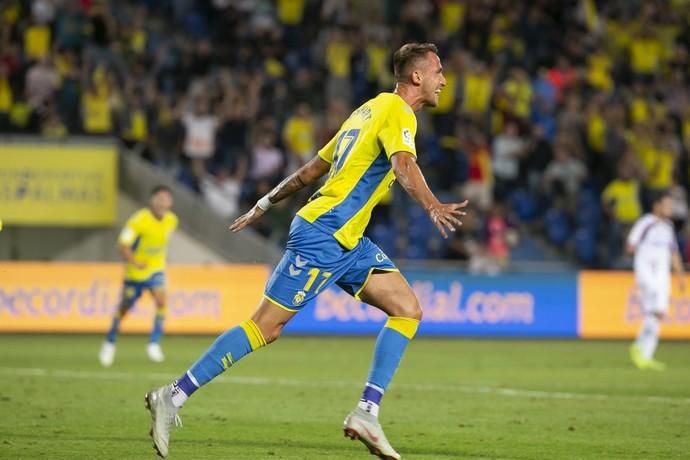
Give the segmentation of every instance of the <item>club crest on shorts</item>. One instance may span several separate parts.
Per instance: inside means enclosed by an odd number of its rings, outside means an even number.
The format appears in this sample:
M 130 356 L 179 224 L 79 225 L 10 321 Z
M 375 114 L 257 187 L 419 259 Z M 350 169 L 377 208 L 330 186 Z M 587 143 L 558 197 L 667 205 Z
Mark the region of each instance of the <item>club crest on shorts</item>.
M 293 305 L 297 305 L 301 304 L 304 300 L 306 296 L 306 294 L 304 291 L 300 290 L 294 296 L 292 301 Z

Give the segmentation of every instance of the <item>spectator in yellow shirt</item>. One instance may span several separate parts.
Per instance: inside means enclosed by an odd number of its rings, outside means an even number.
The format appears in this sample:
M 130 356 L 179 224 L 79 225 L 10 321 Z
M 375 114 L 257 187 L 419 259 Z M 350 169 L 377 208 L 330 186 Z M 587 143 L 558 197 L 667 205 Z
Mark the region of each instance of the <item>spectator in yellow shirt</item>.
M 123 127 L 122 136 L 125 146 L 141 155 L 145 159 L 152 161 L 153 157 L 149 144 L 149 130 L 148 117 L 146 112 L 146 108 L 143 103 L 142 96 L 139 91 L 128 91 L 127 103 L 123 119 Z
M 653 83 L 655 74 L 660 70 L 662 62 L 663 52 L 662 46 L 649 25 L 644 25 L 636 36 L 631 41 L 629 46 L 630 62 L 631 69 L 635 75 L 636 79 L 647 84 Z
M 13 104 L 13 94 L 9 79 L 9 71 L 7 67 L 4 63 L 0 62 L 0 131 L 7 131 L 9 128 L 9 117 Z
M 598 155 L 602 155 L 606 148 L 606 135 L 607 125 L 604 116 L 604 111 L 605 103 L 600 94 L 591 98 L 587 105 L 586 114 L 586 135 L 588 148 L 594 153 Z
M 646 170 L 646 166 L 648 162 L 649 152 L 653 151 L 654 146 L 652 141 L 654 136 L 654 127 L 649 123 L 639 123 L 631 127 L 633 128 L 626 133 L 626 139 L 627 143 L 644 170 Z
M 51 45 L 51 33 L 50 29 L 47 25 L 35 24 L 28 27 L 27 28 L 24 33 L 24 54 L 27 59 L 32 60 L 38 60 L 48 56 Z
M 294 114 L 289 118 L 285 124 L 283 131 L 283 139 L 291 158 L 290 165 L 298 167 L 306 163 L 313 155 L 316 149 L 315 145 L 316 129 L 312 116 L 310 107 L 305 103 L 301 103 L 297 107 Z
M 476 60 L 470 64 L 470 69 L 464 74 L 463 94 L 462 109 L 463 113 L 477 119 L 487 114 L 493 92 L 494 78 L 492 73 L 484 62 L 480 60 Z
M 113 128 L 111 106 L 108 92 L 103 90 L 99 90 L 92 84 L 82 96 L 82 126 L 85 133 L 93 135 L 106 135 L 111 133 Z
M 325 61 L 329 75 L 339 78 L 349 78 L 351 71 L 351 65 L 352 47 L 346 36 L 346 33 L 343 29 L 337 28 L 331 31 L 325 50 L 326 54 Z
M 655 130 L 653 147 L 647 152 L 644 162 L 648 175 L 645 185 L 651 192 L 668 190 L 673 185 L 673 175 L 675 168 L 675 162 L 678 155 L 679 146 L 675 140 L 672 130 L 669 126 L 663 125 Z
M 608 260 L 614 265 L 621 255 L 624 238 L 633 224 L 642 214 L 642 208 L 640 200 L 640 184 L 635 175 L 634 168 L 628 163 L 622 161 L 618 177 L 609 183 L 604 190 L 601 196 L 602 205 L 609 218 L 608 245 Z
M 589 55 L 588 60 L 587 79 L 590 85 L 597 89 L 606 93 L 610 93 L 614 88 L 614 82 L 611 73 L 613 65 L 613 62 L 609 55 L 606 54 L 603 48 L 597 48 L 595 52 Z
M 601 199 L 605 210 L 614 221 L 625 226 L 630 226 L 639 218 L 642 212 L 642 207 L 640 201 L 640 182 L 634 177 L 633 170 L 630 166 L 623 164 L 619 169 L 619 175 L 607 185 L 602 194 Z
M 392 86 L 394 79 L 389 67 L 389 51 L 386 45 L 385 38 L 385 33 L 377 29 L 368 31 L 366 50 L 366 55 L 368 64 L 367 77 L 370 86 L 369 91 L 372 94 L 377 94 L 382 89 Z
M 327 100 L 339 97 L 350 101 L 352 90 L 350 81 L 351 69 L 351 60 L 353 52 L 353 47 L 347 38 L 346 33 L 342 28 L 336 28 L 331 31 L 326 44 L 325 51 L 325 61 L 328 74 L 326 93 Z
M 533 91 L 529 77 L 525 69 L 517 67 L 511 70 L 510 77 L 503 85 L 503 92 L 507 99 L 507 109 L 513 116 L 521 120 L 525 120 L 529 117 L 530 113 Z
M 459 32 L 460 28 L 462 27 L 467 10 L 467 5 L 465 1 L 461 0 L 441 0 L 439 3 L 439 16 L 441 28 L 450 36 Z
M 129 51 L 136 56 L 142 56 L 145 54 L 149 40 L 149 36 L 146 27 L 146 21 L 147 17 L 145 8 L 138 8 L 137 14 L 133 17 L 133 26 L 126 32 L 128 43 Z
M 635 125 L 650 121 L 651 115 L 651 108 L 648 99 L 647 92 L 644 85 L 638 82 L 633 87 L 633 92 L 629 101 L 629 117 L 632 124 Z
M 297 26 L 302 23 L 306 1 L 304 0 L 277 0 L 276 8 L 277 10 L 277 17 L 282 24 L 288 26 Z
M 525 52 L 525 45 L 524 40 L 512 33 L 515 24 L 512 18 L 504 14 L 499 14 L 493 18 L 487 40 L 487 48 L 489 53 L 493 58 L 501 60 L 508 59 L 507 56 L 511 56 L 518 59 L 524 56 Z

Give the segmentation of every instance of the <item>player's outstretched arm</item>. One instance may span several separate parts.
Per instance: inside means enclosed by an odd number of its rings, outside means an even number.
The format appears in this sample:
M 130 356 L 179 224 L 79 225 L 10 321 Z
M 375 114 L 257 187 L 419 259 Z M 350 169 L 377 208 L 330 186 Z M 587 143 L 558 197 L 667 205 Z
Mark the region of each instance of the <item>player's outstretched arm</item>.
M 462 225 L 460 218 L 466 214 L 462 209 L 468 204 L 467 200 L 461 203 L 451 203 L 445 204 L 440 202 L 430 190 L 414 156 L 407 152 L 402 151 L 394 153 L 391 157 L 391 162 L 396 178 L 409 195 L 413 197 L 428 213 L 430 218 L 445 239 L 448 237 L 446 229 L 452 232 L 458 227 Z
M 291 175 L 287 177 L 270 192 L 259 200 L 249 211 L 236 219 L 229 228 L 233 232 L 238 232 L 258 219 L 273 205 L 305 187 L 315 182 L 329 170 L 331 165 L 317 155 Z

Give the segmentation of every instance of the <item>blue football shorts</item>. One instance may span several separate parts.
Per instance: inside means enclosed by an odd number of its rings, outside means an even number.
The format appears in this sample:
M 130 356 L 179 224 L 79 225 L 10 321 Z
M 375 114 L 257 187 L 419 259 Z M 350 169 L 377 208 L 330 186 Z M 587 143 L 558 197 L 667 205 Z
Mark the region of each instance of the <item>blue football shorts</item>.
M 374 270 L 389 271 L 398 271 L 395 265 L 382 250 L 367 237 L 362 237 L 355 248 L 347 250 L 332 236 L 318 229 L 297 215 L 291 224 L 286 251 L 269 279 L 263 296 L 276 305 L 289 311 L 298 311 L 319 294 L 335 284 L 359 300 L 360 293 Z
M 165 272 L 156 272 L 147 279 L 142 281 L 137 281 L 125 279 L 122 292 L 122 303 L 131 306 L 135 303 L 145 290 L 152 290 L 164 288 L 166 284 Z

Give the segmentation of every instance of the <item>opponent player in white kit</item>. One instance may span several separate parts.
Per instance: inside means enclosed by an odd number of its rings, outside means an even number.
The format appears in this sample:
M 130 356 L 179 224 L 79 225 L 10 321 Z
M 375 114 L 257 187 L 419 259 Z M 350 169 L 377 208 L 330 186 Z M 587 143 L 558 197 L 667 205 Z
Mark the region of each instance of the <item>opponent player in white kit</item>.
M 644 215 L 633 226 L 627 240 L 627 251 L 634 254 L 634 269 L 637 287 L 639 291 L 644 318 L 636 340 L 630 348 L 630 355 L 633 362 L 639 369 L 665 370 L 665 364 L 653 359 L 658 341 L 660 325 L 668 308 L 670 297 L 670 267 L 676 272 L 681 292 L 686 288 L 682 260 L 680 255 L 673 225 L 670 219 L 672 211 L 672 200 L 669 195 L 661 193 L 654 197 L 652 212 Z

